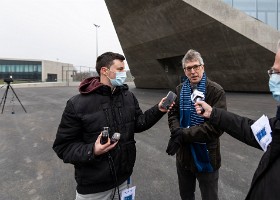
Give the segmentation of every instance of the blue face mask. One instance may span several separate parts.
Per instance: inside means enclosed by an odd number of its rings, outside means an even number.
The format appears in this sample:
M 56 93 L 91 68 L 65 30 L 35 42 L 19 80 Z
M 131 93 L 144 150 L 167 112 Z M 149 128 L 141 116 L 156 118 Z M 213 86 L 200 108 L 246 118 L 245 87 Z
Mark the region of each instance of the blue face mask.
M 272 74 L 270 77 L 269 82 L 270 92 L 272 92 L 273 97 L 275 100 L 280 102 L 280 75 L 276 74 Z
M 123 85 L 125 81 L 127 76 L 126 77 L 126 72 L 115 72 L 116 74 L 116 78 L 114 79 L 110 79 L 111 84 L 114 86 L 121 86 Z

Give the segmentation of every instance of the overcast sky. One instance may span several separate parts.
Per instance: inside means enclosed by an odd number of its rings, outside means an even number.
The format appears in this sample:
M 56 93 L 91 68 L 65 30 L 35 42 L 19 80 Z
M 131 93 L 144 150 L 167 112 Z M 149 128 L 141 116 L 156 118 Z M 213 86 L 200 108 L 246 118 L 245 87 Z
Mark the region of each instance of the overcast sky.
M 98 29 L 98 55 L 107 51 L 123 53 L 104 0 L 0 0 L 0 58 L 42 59 L 70 63 L 76 66 L 82 66 L 95 67 L 96 53 L 96 29 L 94 24 L 101 25 Z

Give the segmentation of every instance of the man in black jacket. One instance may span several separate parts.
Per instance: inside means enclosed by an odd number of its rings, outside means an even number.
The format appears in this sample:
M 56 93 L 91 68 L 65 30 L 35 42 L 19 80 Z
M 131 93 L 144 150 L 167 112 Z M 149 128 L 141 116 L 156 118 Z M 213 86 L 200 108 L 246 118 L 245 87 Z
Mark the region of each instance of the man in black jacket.
M 269 124 L 272 130 L 271 137 L 272 135 L 272 140 L 267 147 L 265 152 L 261 159 L 253 177 L 250 189 L 245 200 L 280 200 L 280 195 L 279 191 L 280 179 L 279 173 L 280 169 L 280 105 L 277 109 L 276 117 L 269 119 Z M 251 119 L 237 115 L 215 107 L 212 108 L 211 106 L 204 102 L 198 102 L 195 104 L 197 113 L 206 118 L 209 118 L 209 122 L 223 130 L 233 137 L 255 148 L 262 149 L 260 145 L 256 139 L 250 126 L 256 122 Z M 270 89 L 275 100 L 280 101 L 280 50 L 278 50 L 273 67 L 267 71 L 270 77 L 269 83 Z M 201 114 L 202 107 L 205 111 Z
M 53 146 L 54 150 L 57 154 L 64 162 L 73 164 L 75 168 L 75 177 L 77 184 L 76 200 L 88 199 L 93 200 L 108 200 L 119 194 L 119 190 L 125 188 L 127 179 L 131 176 L 136 158 L 136 149 L 134 137 L 134 133 L 142 132 L 152 127 L 168 110 L 162 108 L 163 99 L 157 104 L 143 113 L 134 94 L 128 90 L 128 86 L 124 83 L 126 76 L 124 63 L 125 57 L 119 54 L 111 52 L 107 52 L 98 57 L 96 63 L 96 70 L 101 77 L 92 77 L 84 80 L 80 85 L 79 89 L 80 93 L 68 100 L 64 111 L 62 117 Z M 109 139 L 105 144 L 101 144 L 100 139 L 104 127 L 109 127 Z M 110 139 L 115 132 L 121 133 L 120 140 L 112 144 Z
M 204 200 L 218 200 L 218 185 L 219 169 L 221 165 L 220 143 L 219 138 L 223 132 L 212 125 L 201 117 L 196 114 L 194 106 L 194 103 L 198 98 L 203 99 L 211 105 L 222 109 L 226 109 L 226 99 L 224 90 L 221 86 L 207 78 L 204 69 L 204 63 L 200 53 L 194 50 L 189 50 L 186 54 L 182 61 L 182 64 L 187 80 L 176 88 L 176 93 L 178 97 L 175 104 L 168 114 L 168 119 L 171 136 L 166 152 L 170 155 L 174 155 L 176 152 L 176 163 L 181 200 L 191 200 L 195 199 L 196 180 L 198 180 L 202 198 Z

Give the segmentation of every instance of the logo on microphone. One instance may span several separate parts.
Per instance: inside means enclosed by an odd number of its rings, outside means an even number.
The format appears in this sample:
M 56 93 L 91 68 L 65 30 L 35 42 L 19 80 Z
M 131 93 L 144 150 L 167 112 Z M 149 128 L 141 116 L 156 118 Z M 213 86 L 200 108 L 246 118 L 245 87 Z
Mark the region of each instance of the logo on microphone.
M 193 103 L 196 103 L 198 101 L 204 101 L 205 97 L 205 95 L 203 94 L 204 93 L 197 90 L 197 86 L 195 84 L 193 87 L 192 85 L 193 93 L 191 95 L 191 99 Z

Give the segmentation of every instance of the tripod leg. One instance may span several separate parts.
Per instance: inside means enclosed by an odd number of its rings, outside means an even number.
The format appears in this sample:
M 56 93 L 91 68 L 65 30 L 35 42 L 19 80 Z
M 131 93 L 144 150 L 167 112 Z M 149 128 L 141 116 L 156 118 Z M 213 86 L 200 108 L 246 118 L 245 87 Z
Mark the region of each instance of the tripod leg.
M 7 87 L 5 91 L 4 95 L 1 101 L 0 106 L 2 105 L 3 100 L 4 98 L 4 101 L 1 113 L 2 115 L 4 110 L 6 100 L 9 87 L 9 85 L 7 85 Z
M 25 112 L 27 113 L 26 109 L 24 107 L 19 99 L 12 86 L 10 84 L 10 87 L 12 90 L 17 99 Z

